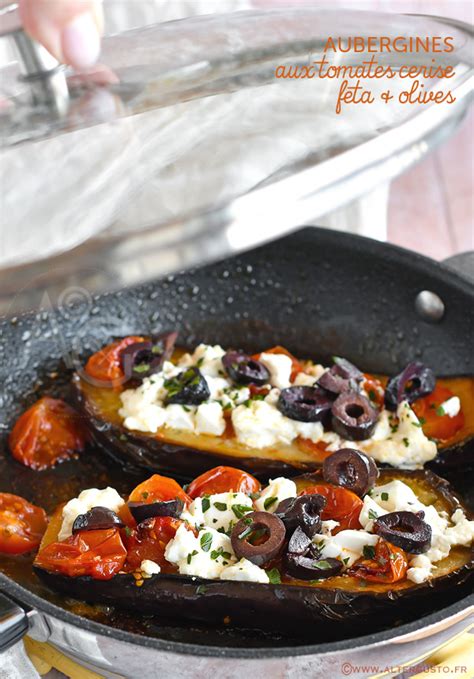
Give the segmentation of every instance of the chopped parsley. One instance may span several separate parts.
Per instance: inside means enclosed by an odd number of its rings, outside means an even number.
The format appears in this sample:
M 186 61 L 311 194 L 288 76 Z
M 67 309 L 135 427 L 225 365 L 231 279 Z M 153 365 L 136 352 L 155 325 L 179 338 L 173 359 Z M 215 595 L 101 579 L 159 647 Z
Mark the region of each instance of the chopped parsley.
M 143 499 L 147 499 L 149 497 L 149 493 L 145 491 L 141 493 Z
M 382 492 L 381 495 L 381 500 L 384 501 L 388 501 L 389 497 L 389 493 L 385 492 Z
M 346 558 L 341 559 L 346 567 L 350 559 L 350 557 L 346 557 Z
M 228 552 L 224 551 L 222 546 L 216 550 L 212 550 L 210 554 L 210 558 L 213 560 L 217 560 L 220 556 L 221 557 L 228 560 L 231 558 L 231 554 Z
M 200 595 L 201 594 L 205 594 L 206 590 L 207 592 L 207 587 L 204 585 L 199 585 L 196 590 L 196 594 Z
M 365 545 L 363 549 L 363 554 L 365 558 L 370 560 L 374 560 L 375 556 L 375 547 L 370 545 Z
M 420 417 L 418 422 L 412 422 L 413 426 L 419 427 L 420 428 L 426 423 L 426 419 L 424 417 Z
M 194 550 L 190 553 L 188 553 L 187 558 L 187 564 L 190 564 L 193 557 L 198 554 L 198 551 L 196 550 Z
M 199 367 L 201 367 L 203 365 L 204 361 L 204 357 L 200 357 L 196 363 L 196 366 Z
M 281 584 L 281 576 L 279 571 L 277 568 L 273 568 L 267 571 L 266 572 L 268 577 L 271 584 Z
M 202 507 L 202 511 L 205 512 L 210 508 L 210 500 L 208 496 L 204 496 L 202 499 L 201 503 Z
M 379 518 L 377 513 L 374 511 L 375 510 L 369 509 L 368 514 L 369 519 L 374 520 L 375 520 Z
M 442 405 L 441 405 L 436 408 L 436 415 L 440 417 L 441 417 L 447 414 L 446 413 Z
M 313 563 L 313 567 L 317 569 L 323 570 L 327 570 L 332 568 L 331 564 L 328 561 L 324 560 L 319 560 L 321 561 L 316 561 Z
M 253 508 L 245 505 L 239 504 L 235 504 L 231 506 L 231 508 L 237 518 L 239 519 L 243 518 L 246 513 L 253 511 Z
M 147 372 L 150 368 L 150 364 L 146 363 L 142 363 L 144 364 L 139 364 L 134 366 L 133 368 L 133 372 L 141 374 L 142 373 Z
M 212 534 L 210 533 L 205 533 L 201 536 L 200 541 L 201 549 L 206 552 L 210 550 L 212 543 Z
M 214 502 L 213 504 L 215 508 L 219 510 L 220 511 L 226 511 L 227 509 L 227 504 L 222 502 Z
M 409 439 L 406 437 L 405 437 L 402 439 L 405 446 L 406 447 L 408 448 L 409 446 Z
M 276 503 L 278 498 L 276 496 L 272 496 L 267 498 L 266 498 L 264 502 L 264 509 L 267 510 L 273 505 Z
M 373 402 L 375 402 L 377 397 L 375 391 L 372 389 L 371 388 L 368 392 L 369 399 Z
M 130 527 L 126 525 L 124 530 L 127 537 L 130 537 L 132 533 L 132 531 Z
M 254 501 L 260 498 L 260 492 L 254 492 L 250 493 L 250 498 Z

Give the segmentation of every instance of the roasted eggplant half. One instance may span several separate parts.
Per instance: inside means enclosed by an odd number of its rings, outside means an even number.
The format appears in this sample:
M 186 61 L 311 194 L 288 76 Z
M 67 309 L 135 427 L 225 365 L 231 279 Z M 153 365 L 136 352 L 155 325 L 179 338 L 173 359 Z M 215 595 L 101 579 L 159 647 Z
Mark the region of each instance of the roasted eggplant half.
M 356 444 L 379 464 L 402 468 L 420 468 L 427 463 L 432 469 L 474 465 L 474 379 L 466 378 L 436 381 L 431 370 L 419 363 L 412 363 L 400 374 L 389 380 L 365 374 L 344 359 L 336 358 L 330 369 L 309 361 L 300 361 L 283 348 L 276 347 L 251 356 L 237 351 L 225 351 L 219 346 L 200 345 L 190 354 L 176 348 L 171 356 L 169 345 L 166 360 L 153 358 L 152 341 L 133 337 L 118 341 L 91 357 L 84 369 L 73 378 L 76 406 L 84 416 L 96 444 L 119 462 L 189 478 L 217 464 L 237 465 L 262 478 L 318 469 L 331 451 Z
M 173 480 L 155 475 L 137 487 L 121 507 L 111 489 L 95 492 L 95 502 L 106 502 L 106 491 L 124 527 L 113 516 L 105 526 L 103 507 L 95 518 L 93 507 L 77 521 L 78 501 L 87 509 L 90 491 L 57 510 L 50 523 L 35 561 L 34 571 L 53 591 L 94 604 L 106 604 L 144 615 L 158 615 L 190 621 L 293 633 L 300 625 L 309 628 L 325 625 L 344 626 L 370 619 L 385 623 L 403 620 L 413 612 L 431 608 L 435 591 L 437 604 L 452 592 L 472 587 L 474 524 L 453 494 L 449 484 L 429 471 L 382 470 L 377 479 L 368 465 L 368 478 L 360 462 L 364 454 L 353 450 L 358 459 L 343 454 L 327 464 L 324 470 L 291 479 L 277 478 L 262 489 L 258 481 L 244 471 L 222 467 L 208 471 L 183 490 Z M 135 513 L 140 502 L 147 507 L 138 517 L 148 517 L 137 524 L 128 508 Z M 362 489 L 364 482 L 369 491 L 358 496 L 349 487 Z M 102 531 L 93 530 L 100 518 Z

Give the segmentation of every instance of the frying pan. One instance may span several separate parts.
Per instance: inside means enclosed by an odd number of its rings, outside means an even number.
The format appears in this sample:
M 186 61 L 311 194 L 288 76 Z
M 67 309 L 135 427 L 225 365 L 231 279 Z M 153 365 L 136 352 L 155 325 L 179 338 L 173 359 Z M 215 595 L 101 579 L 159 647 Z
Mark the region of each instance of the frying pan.
M 431 366 L 439 376 L 474 375 L 473 333 L 474 325 L 474 286 L 467 278 L 432 260 L 387 244 L 309 226 L 289 236 L 234 258 L 139 287 L 94 298 L 86 289 L 65 290 L 60 300 L 48 300 L 51 308 L 0 322 L 0 490 L 21 494 L 50 511 L 63 497 L 65 487 L 70 497 L 84 487 L 108 481 L 124 492 L 136 483 L 140 473 L 130 470 L 124 481 L 124 472 L 92 452 L 47 472 L 36 473 L 14 462 L 7 451 L 7 433 L 16 416 L 42 394 L 67 395 L 70 372 L 83 358 L 115 336 L 179 328 L 181 344 L 192 345 L 200 341 L 252 349 L 281 343 L 297 355 L 325 360 L 341 354 L 368 371 L 393 374 L 414 357 Z M 252 632 L 184 627 L 168 621 L 142 621 L 139 632 L 122 613 L 111 612 L 107 619 L 98 613 L 93 620 L 65 609 L 65 601 L 25 575 L 30 568 L 12 570 L 8 560 L 0 561 L 0 590 L 10 598 L 0 597 L 0 629 L 4 646 L 24 634 L 28 626 L 33 637 L 51 642 L 71 656 L 109 676 L 158 676 L 164 672 L 184 677 L 219 671 L 223 677 L 241 676 L 242 671 L 277 672 L 277 676 L 329 672 L 331 676 L 343 676 L 342 663 L 362 661 L 401 663 L 416 655 L 424 658 L 434 647 L 466 628 L 474 610 L 474 595 L 455 590 L 446 601 L 433 596 L 433 608 L 419 619 L 417 610 L 394 629 L 356 629 L 341 638 L 328 637 L 323 631 L 309 641 L 299 629 L 292 640 Z M 473 486 L 473 473 L 461 473 L 460 492 Z

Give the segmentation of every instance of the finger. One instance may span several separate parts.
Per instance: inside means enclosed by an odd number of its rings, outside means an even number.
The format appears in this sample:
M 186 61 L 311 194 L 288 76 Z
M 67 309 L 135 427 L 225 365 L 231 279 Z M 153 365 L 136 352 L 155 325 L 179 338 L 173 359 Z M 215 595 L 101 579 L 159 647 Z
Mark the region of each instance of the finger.
M 71 65 L 80 71 L 95 64 L 100 53 L 100 37 L 103 27 L 102 5 L 98 0 L 20 0 L 20 15 L 25 31 L 46 47 L 48 51 L 60 61 Z

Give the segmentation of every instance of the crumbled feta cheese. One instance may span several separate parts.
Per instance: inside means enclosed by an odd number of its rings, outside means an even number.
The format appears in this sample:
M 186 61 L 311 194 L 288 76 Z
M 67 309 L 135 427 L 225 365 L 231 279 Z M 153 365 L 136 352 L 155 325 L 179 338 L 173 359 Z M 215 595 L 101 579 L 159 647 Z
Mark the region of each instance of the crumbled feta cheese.
M 153 561 L 148 559 L 146 559 L 141 561 L 140 567 L 140 571 L 145 574 L 151 576 L 160 573 L 161 569 L 160 565 Z
M 371 531 L 373 527 L 373 521 L 389 512 L 384 509 L 377 503 L 368 495 L 366 495 L 363 500 L 363 507 L 360 513 L 359 518 L 359 522 L 363 527 L 365 531 Z
M 210 400 L 221 400 L 224 396 L 225 392 L 230 389 L 232 385 L 230 381 L 222 377 L 216 377 L 206 376 L 205 379 L 210 391 Z
M 407 578 L 418 585 L 430 578 L 432 566 L 431 561 L 424 555 L 417 555 L 411 559 L 409 563 L 409 567 L 407 571 Z
M 321 554 L 321 558 L 335 558 L 342 561 L 344 568 L 349 568 L 359 559 L 363 556 L 365 547 L 370 546 L 374 546 L 377 544 L 379 537 L 362 530 L 353 530 L 349 529 L 341 531 L 336 535 L 320 534 L 313 537 L 313 542 L 317 547 Z
M 289 443 L 295 438 L 295 431 L 291 420 L 285 417 L 274 407 L 270 405 L 265 401 L 251 401 L 248 406 L 241 405 L 234 409 L 231 416 L 236 436 L 239 441 L 251 448 L 262 448 L 272 446 L 280 442 Z
M 377 504 L 388 512 L 401 511 L 418 511 L 418 509 L 423 507 L 413 491 L 408 485 L 397 479 L 381 486 L 376 486 L 372 491 L 370 496 Z
M 218 345 L 213 346 L 204 344 L 200 344 L 195 350 L 192 355 L 186 354 L 182 357 L 178 363 L 179 367 L 184 367 L 197 366 L 204 377 L 215 377 L 224 376 L 224 370 L 222 362 L 222 358 L 226 353 L 224 349 Z
M 279 477 L 273 480 L 270 480 L 268 485 L 262 492 L 259 498 L 256 500 L 255 505 L 259 511 L 263 511 L 274 512 L 281 501 L 288 498 L 297 496 L 297 490 L 295 482 L 289 479 L 283 477 Z
M 138 388 L 125 390 L 120 396 L 122 407 L 119 411 L 119 415 L 124 418 L 124 426 L 128 429 L 145 432 L 150 432 L 154 433 L 165 423 L 166 417 L 166 410 L 162 407 L 163 401 L 166 395 L 166 391 L 163 386 L 165 380 L 159 375 L 154 375 L 149 378 L 145 378 L 142 383 Z
M 229 387 L 225 391 L 220 399 L 222 406 L 230 406 L 233 408 L 249 400 L 250 396 L 250 390 L 246 387 Z
M 339 526 L 340 524 L 339 522 L 332 520 L 328 520 L 326 521 L 322 521 L 321 526 L 321 530 L 323 535 L 330 536 L 333 530 Z
M 252 500 L 246 494 L 239 492 L 225 492 L 197 498 L 183 511 L 180 518 L 187 521 L 192 525 L 198 527 L 206 526 L 217 530 L 222 529 L 227 533 L 237 521 L 245 515 L 245 507 L 250 511 L 253 509 Z
M 223 409 L 219 403 L 215 402 L 203 403 L 197 407 L 195 419 L 195 431 L 199 434 L 207 434 L 216 436 L 220 436 L 225 432 L 226 424 L 223 414 Z
M 364 441 L 359 442 L 358 446 L 362 451 L 367 453 L 380 462 L 384 462 L 396 467 L 408 469 L 421 467 L 428 461 L 435 458 L 437 454 L 436 444 L 425 436 L 418 418 L 408 403 L 404 401 L 397 408 L 397 419 L 390 420 L 389 413 L 385 410 L 380 414 L 378 422 L 371 438 Z
M 178 529 L 174 537 L 167 545 L 165 551 L 165 558 L 171 563 L 177 565 L 180 574 L 198 576 L 204 578 L 214 579 L 219 578 L 223 569 L 236 561 L 232 548 L 230 538 L 226 535 L 211 528 L 205 528 L 200 531 L 197 537 L 182 524 Z
M 269 579 L 265 570 L 257 566 L 248 560 L 244 558 L 234 564 L 226 567 L 221 572 L 220 579 L 224 580 L 243 581 L 263 583 L 269 583 Z
M 293 386 L 314 386 L 315 382 L 315 377 L 304 372 L 299 372 L 296 376 L 293 382 Z
M 63 521 L 58 536 L 58 540 L 61 541 L 71 536 L 72 532 L 72 527 L 77 516 L 85 513 L 96 506 L 105 507 L 117 513 L 124 503 L 124 501 L 114 488 L 108 487 L 102 490 L 95 488 L 87 489 L 81 492 L 78 497 L 70 500 L 64 507 L 62 511 L 62 515 Z
M 452 418 L 458 415 L 461 409 L 461 404 L 460 400 L 458 396 L 454 396 L 443 402 L 439 407 L 440 413 L 448 416 Z
M 195 409 L 191 406 L 182 407 L 184 405 L 176 404 L 172 404 L 166 407 L 166 416 L 165 427 L 182 430 L 193 431 L 195 426 L 194 421 Z
M 271 385 L 279 389 L 283 389 L 290 386 L 290 379 L 292 371 L 292 360 L 286 354 L 275 354 L 261 353 L 259 359 L 259 361 L 270 371 L 270 381 Z

